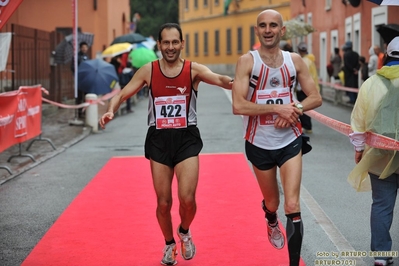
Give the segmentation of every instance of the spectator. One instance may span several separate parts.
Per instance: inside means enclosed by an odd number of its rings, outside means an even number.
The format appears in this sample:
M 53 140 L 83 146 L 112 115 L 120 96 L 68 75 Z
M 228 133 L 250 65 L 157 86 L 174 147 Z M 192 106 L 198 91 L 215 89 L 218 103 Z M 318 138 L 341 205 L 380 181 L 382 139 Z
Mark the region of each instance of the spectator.
M 330 63 L 332 64 L 333 68 L 333 72 L 332 76 L 334 77 L 335 81 L 339 81 L 340 80 L 338 74 L 341 71 L 342 67 L 342 60 L 341 56 L 339 52 L 339 48 L 334 48 L 334 55 L 331 56 Z
M 392 225 L 394 209 L 399 186 L 399 155 L 398 151 L 373 148 L 366 144 L 366 136 L 368 131 L 383 135 L 399 141 L 399 116 L 397 116 L 399 109 L 399 37 L 396 37 L 388 43 L 385 65 L 366 81 L 361 87 L 358 98 L 351 115 L 351 125 L 353 132 L 349 136 L 352 143 L 355 147 L 355 161 L 356 165 L 349 175 L 348 180 L 354 188 L 361 192 L 370 189 L 371 184 L 372 200 L 370 217 L 371 239 L 371 243 L 370 247 L 371 251 L 391 251 L 393 242 L 390 233 L 390 229 Z M 382 254 L 374 258 L 376 259 L 374 265 L 383 266 L 388 265 L 393 263 L 392 257 Z
M 366 61 L 364 56 L 360 56 L 359 58 L 360 68 L 361 78 L 363 82 L 368 79 L 369 75 L 368 63 Z
M 384 54 L 381 50 L 381 48 L 377 45 L 375 45 L 374 48 L 375 54 L 376 54 L 378 58 L 378 62 L 377 69 L 381 69 L 383 65 L 385 55 Z
M 344 61 L 344 79 L 345 83 L 344 85 L 345 87 L 358 89 L 359 88 L 358 81 L 358 72 L 360 68 L 359 58 L 359 54 L 356 52 L 352 50 L 352 43 L 351 41 L 347 41 L 343 47 L 344 53 L 344 57 L 343 55 Z M 347 92 L 347 94 L 349 98 L 349 102 L 350 104 L 354 104 L 356 100 L 357 96 L 357 92 Z
M 298 44 L 298 52 L 301 56 L 305 63 L 308 68 L 310 74 L 318 90 L 319 92 L 320 90 L 318 76 L 316 66 L 314 62 L 315 60 L 314 55 L 308 53 L 308 49 L 306 43 L 302 42 Z M 304 114 L 303 113 L 300 117 L 300 122 L 301 120 L 302 127 L 305 131 L 305 132 L 309 134 L 312 133 L 312 124 L 311 119 L 308 115 Z M 296 89 L 296 94 L 298 101 L 302 102 L 307 97 L 305 93 L 303 92 L 300 84 L 298 82 Z
M 289 42 L 285 41 L 280 41 L 280 49 L 284 51 L 293 52 L 293 50 L 292 46 Z
M 368 74 L 370 76 L 374 75 L 376 73 L 378 66 L 378 56 L 376 55 L 374 47 L 372 45 L 369 50 L 369 54 L 368 71 L 369 71 Z
M 131 62 L 127 62 L 126 65 L 127 66 L 123 69 L 121 74 L 119 74 L 119 83 L 122 89 L 129 83 L 132 78 L 134 74 L 134 73 Z M 126 110 L 128 113 L 132 113 L 133 111 L 131 108 L 131 97 L 130 97 L 126 99 Z
M 79 45 L 79 49 L 80 49 L 77 56 L 78 62 L 77 60 L 77 65 L 79 66 L 81 62 L 85 61 L 90 59 L 89 55 L 87 54 L 89 47 L 87 43 L 82 41 Z M 84 102 L 85 100 L 85 92 L 81 91 L 78 87 L 77 94 L 77 98 L 75 98 L 75 104 L 78 105 Z M 77 111 L 78 114 L 78 118 L 82 118 L 84 117 L 83 112 L 83 108 L 78 108 Z M 74 56 L 72 59 L 71 65 L 71 69 L 74 74 L 75 69 L 75 65 Z
M 121 55 L 118 55 L 114 57 L 113 56 L 110 62 L 115 68 L 116 73 L 119 75 L 121 74 L 121 70 L 124 68 L 121 69 L 122 61 L 121 63 L 122 57 Z

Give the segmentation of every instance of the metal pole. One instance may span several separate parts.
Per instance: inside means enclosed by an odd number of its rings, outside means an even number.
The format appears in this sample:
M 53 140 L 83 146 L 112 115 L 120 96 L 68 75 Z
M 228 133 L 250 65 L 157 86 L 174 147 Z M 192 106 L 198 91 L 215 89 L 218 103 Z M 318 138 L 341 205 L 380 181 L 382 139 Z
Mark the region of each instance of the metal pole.
M 78 0 L 72 0 L 73 4 L 73 30 L 74 38 L 73 42 L 74 50 L 74 70 L 75 68 L 74 75 L 74 92 L 75 100 L 78 96 L 77 90 L 78 78 Z
M 74 93 L 75 103 L 78 96 L 78 29 L 78 0 L 72 0 L 72 4 L 73 24 L 73 41 L 74 63 Z M 75 109 L 75 116 L 74 120 L 70 120 L 68 124 L 75 125 L 83 125 L 84 123 L 85 122 L 79 120 L 78 117 L 78 111 L 79 110 Z

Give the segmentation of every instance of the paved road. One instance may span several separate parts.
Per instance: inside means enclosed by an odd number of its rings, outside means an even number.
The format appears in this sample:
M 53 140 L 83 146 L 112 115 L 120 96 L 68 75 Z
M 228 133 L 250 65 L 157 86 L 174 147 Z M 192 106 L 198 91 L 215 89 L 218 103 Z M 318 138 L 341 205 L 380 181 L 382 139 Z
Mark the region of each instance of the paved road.
M 90 135 L 56 156 L 42 163 L 0 186 L 0 265 L 9 266 L 19 265 L 69 204 L 112 156 L 143 155 L 143 146 L 146 130 L 146 115 L 147 105 L 146 101 L 141 101 L 135 107 L 135 113 L 121 116 L 110 123 L 104 131 Z M 369 251 L 369 223 L 368 219 L 371 199 L 370 193 L 356 193 L 345 180 L 353 165 L 353 149 L 346 136 L 340 134 L 319 123 L 314 120 L 314 132 L 311 136 L 313 151 L 304 156 L 303 180 L 301 194 L 302 214 L 305 225 L 305 237 L 303 243 L 302 255 L 307 265 L 314 265 L 315 259 L 322 259 L 321 255 L 328 255 L 326 259 L 331 259 L 332 252 L 351 251 Z M 200 85 L 198 109 L 199 115 L 199 126 L 204 143 L 203 153 L 244 152 L 241 117 L 232 115 L 229 94 L 222 90 L 209 85 Z M 317 111 L 339 121 L 349 123 L 350 109 L 325 102 Z M 394 225 L 392 229 L 394 250 L 399 250 L 399 213 L 396 207 Z M 359 258 L 355 261 L 357 265 L 371 265 L 372 259 L 366 256 Z M 279 215 L 285 225 L 284 215 L 280 210 Z M 399 264 L 397 257 L 394 263 Z

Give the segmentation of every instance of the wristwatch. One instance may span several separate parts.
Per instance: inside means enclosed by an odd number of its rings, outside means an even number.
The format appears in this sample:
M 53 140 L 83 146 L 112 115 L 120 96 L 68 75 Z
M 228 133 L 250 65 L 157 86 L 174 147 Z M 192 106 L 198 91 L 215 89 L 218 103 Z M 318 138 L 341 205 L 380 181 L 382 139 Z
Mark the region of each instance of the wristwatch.
M 302 104 L 298 102 L 299 103 L 295 103 L 295 105 L 303 114 L 303 105 Z

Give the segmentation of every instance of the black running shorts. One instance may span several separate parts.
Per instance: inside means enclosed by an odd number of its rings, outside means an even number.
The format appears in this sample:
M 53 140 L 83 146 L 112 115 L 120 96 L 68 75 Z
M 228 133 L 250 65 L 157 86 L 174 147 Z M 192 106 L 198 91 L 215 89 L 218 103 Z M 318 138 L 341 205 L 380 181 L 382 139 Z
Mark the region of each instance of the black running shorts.
M 274 150 L 266 150 L 258 147 L 252 144 L 247 141 L 245 143 L 245 149 L 248 160 L 255 166 L 260 170 L 268 170 L 276 166 L 281 167 L 285 162 L 299 154 L 301 150 L 302 146 L 302 139 L 303 138 L 299 137 L 285 147 L 280 149 Z
M 188 126 L 187 128 L 179 129 L 156 129 L 154 125 L 148 128 L 145 144 L 145 156 L 147 159 L 151 159 L 157 162 L 168 166 L 173 167 L 180 162 L 190 157 L 197 156 L 202 149 L 203 145 L 199 130 L 196 126 Z

